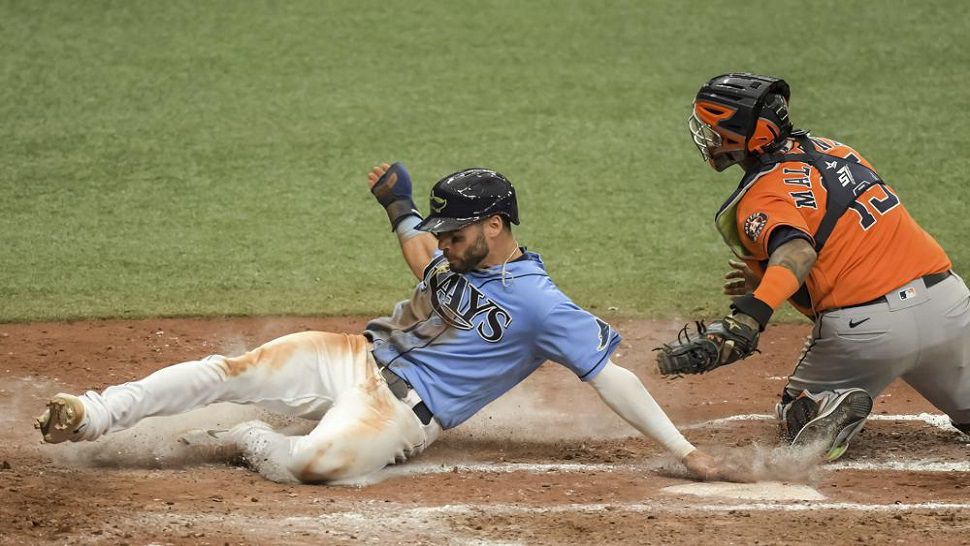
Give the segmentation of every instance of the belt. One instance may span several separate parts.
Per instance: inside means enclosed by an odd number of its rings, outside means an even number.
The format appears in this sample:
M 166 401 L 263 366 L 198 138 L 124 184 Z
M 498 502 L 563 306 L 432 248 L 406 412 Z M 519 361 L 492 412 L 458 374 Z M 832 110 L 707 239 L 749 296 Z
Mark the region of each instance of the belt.
M 951 269 L 944 272 L 931 274 L 921 277 L 926 288 L 929 288 L 947 279 L 952 273 Z M 852 305 L 844 306 L 837 309 L 845 309 L 866 306 L 881 303 L 888 303 L 888 298 L 884 295 L 869 301 Z M 827 310 L 828 311 L 834 311 L 835 309 Z
M 392 371 L 387 366 L 382 366 L 380 371 L 392 393 L 398 399 L 403 401 L 407 396 L 409 390 L 413 390 L 413 387 L 403 378 Z M 434 416 L 423 400 L 415 405 L 411 407 L 412 410 L 419 419 L 423 425 L 429 425 Z

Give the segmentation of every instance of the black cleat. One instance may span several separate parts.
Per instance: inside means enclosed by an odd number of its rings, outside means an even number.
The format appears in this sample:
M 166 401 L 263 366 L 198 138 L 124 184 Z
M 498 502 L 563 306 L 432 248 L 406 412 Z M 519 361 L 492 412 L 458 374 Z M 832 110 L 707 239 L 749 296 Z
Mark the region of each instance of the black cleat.
M 818 415 L 806 423 L 797 433 L 792 441 L 792 446 L 820 446 L 824 451 L 826 460 L 833 461 L 842 456 L 848 448 L 849 440 L 861 429 L 873 406 L 872 399 L 865 390 L 856 388 L 847 391 L 834 398 L 828 399 Z M 808 397 L 793 401 L 793 407 L 789 409 L 789 417 L 796 403 Z M 797 414 L 788 419 L 789 423 L 798 418 Z

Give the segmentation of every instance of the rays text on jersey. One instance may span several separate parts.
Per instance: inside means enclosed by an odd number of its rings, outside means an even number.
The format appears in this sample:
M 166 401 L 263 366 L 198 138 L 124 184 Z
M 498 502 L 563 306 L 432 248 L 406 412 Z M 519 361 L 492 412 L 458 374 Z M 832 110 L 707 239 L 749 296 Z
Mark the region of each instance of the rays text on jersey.
M 475 329 L 483 340 L 494 343 L 501 340 L 512 319 L 508 311 L 489 299 L 464 276 L 450 271 L 445 271 L 430 275 L 429 284 L 433 309 L 451 326 L 463 330 Z

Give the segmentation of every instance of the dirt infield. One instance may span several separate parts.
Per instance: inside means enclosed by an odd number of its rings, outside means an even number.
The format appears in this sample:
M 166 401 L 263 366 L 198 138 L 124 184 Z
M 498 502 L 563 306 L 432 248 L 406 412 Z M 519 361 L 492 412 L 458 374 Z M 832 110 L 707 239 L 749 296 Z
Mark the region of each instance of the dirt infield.
M 148 419 L 135 428 L 89 444 L 42 445 L 30 422 L 51 393 L 98 389 L 140 377 L 165 365 L 215 353 L 231 355 L 285 333 L 302 330 L 361 331 L 363 319 L 266 318 L 256 319 L 112 321 L 0 326 L 0 431 L 0 544 L 42 543 L 129 544 L 643 544 L 970 543 L 970 444 L 909 387 L 898 382 L 876 401 L 874 416 L 845 458 L 823 467 L 777 446 L 777 425 L 769 416 L 809 328 L 804 325 L 770 327 L 762 341 L 762 353 L 741 364 L 699 377 L 664 380 L 653 369 L 651 348 L 674 333 L 674 325 L 643 321 L 617 321 L 614 325 L 625 337 L 614 360 L 635 371 L 693 442 L 712 449 L 763 480 L 807 485 L 821 495 L 813 500 L 779 500 L 672 493 L 663 488 L 691 484 L 680 467 L 607 410 L 594 393 L 561 367 L 549 365 L 469 422 L 448 433 L 420 457 L 384 472 L 369 483 L 350 486 L 315 486 L 275 483 L 213 455 L 185 451 L 174 439 L 186 428 L 230 425 L 257 415 L 256 409 L 222 404 L 178 417 Z M 294 431 L 307 425 L 260 415 Z

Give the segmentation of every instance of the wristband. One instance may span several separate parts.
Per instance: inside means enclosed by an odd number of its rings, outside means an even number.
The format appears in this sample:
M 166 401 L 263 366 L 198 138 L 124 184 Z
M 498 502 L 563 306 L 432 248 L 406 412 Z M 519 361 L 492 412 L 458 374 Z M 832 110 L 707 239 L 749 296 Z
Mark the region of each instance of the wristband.
M 412 184 L 410 176 L 403 164 L 395 161 L 370 189 L 372 193 L 378 201 L 385 209 L 391 225 L 392 231 L 395 231 L 398 225 L 403 219 L 412 215 L 420 216 L 412 197 Z
M 389 220 L 391 225 L 392 231 L 396 231 L 399 224 L 406 218 L 414 216 L 420 218 L 420 215 L 413 200 L 407 199 L 408 200 L 401 199 L 388 204 L 385 208 Z
M 394 229 L 400 241 L 403 242 L 421 234 L 422 232 L 416 229 L 422 220 L 420 216 L 411 214 L 400 220 L 398 224 Z
M 756 297 L 752 294 L 747 294 L 736 299 L 730 307 L 734 313 L 741 313 L 751 317 L 757 321 L 759 325 L 759 331 L 764 331 L 768 321 L 773 313 L 773 309 L 766 303 Z
M 761 331 L 763 331 L 774 310 L 790 297 L 799 289 L 800 285 L 797 278 L 792 271 L 783 266 L 771 265 L 767 269 L 758 287 L 752 294 L 748 294 L 735 300 L 731 306 L 732 310 L 748 315 L 758 321 Z

